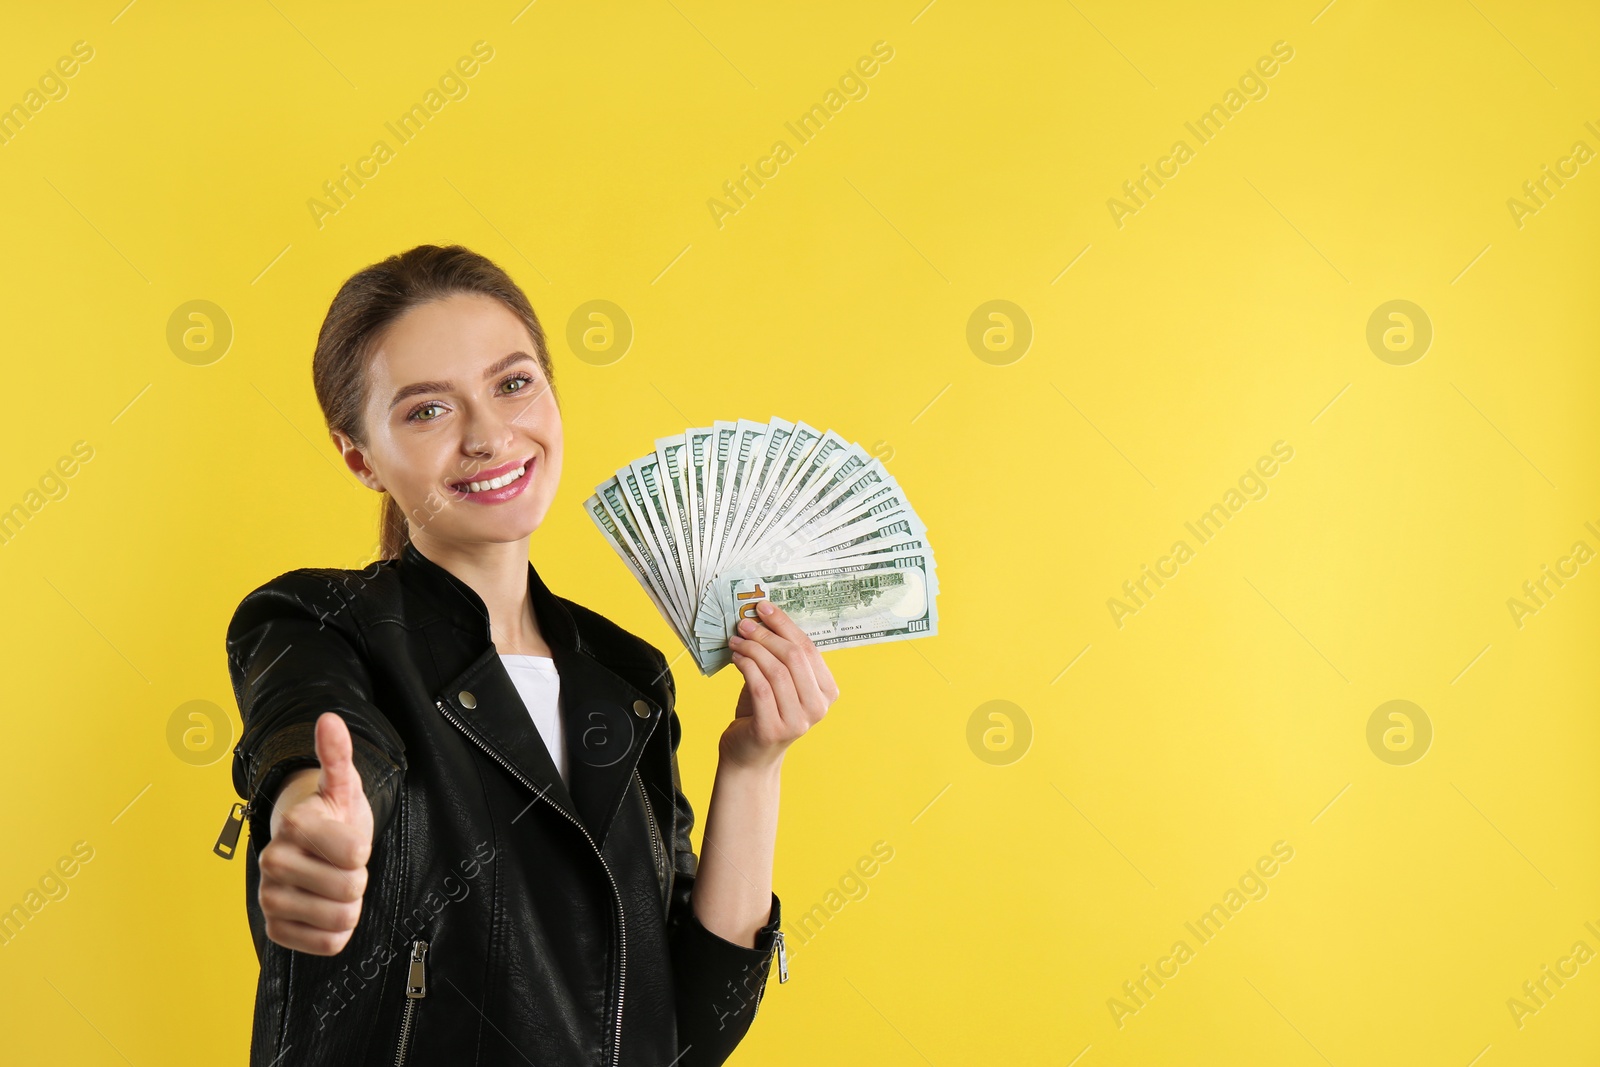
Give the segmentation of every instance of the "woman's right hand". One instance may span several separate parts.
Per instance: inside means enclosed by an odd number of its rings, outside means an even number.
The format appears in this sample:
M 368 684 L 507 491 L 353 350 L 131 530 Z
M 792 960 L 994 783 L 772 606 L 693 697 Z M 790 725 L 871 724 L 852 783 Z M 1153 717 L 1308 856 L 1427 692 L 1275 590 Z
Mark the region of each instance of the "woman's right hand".
M 315 725 L 315 748 L 320 767 L 300 769 L 285 778 L 272 812 L 270 837 L 259 858 L 259 898 L 269 939 L 287 948 L 322 956 L 337 955 L 348 942 L 360 917 L 373 835 L 373 814 L 352 758 L 353 747 L 348 728 L 339 714 L 326 711 Z

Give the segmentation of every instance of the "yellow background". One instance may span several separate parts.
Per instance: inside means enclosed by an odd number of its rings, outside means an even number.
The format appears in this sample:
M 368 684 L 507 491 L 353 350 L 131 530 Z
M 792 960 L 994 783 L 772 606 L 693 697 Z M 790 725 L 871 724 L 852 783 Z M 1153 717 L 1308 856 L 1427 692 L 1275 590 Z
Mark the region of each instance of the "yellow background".
M 0 908 L 18 902 L 77 840 L 95 855 L 0 953 L 4 1060 L 83 1064 L 244 1062 L 256 971 L 244 915 L 243 864 L 210 854 L 232 796 L 226 736 L 210 766 L 189 766 L 167 744 L 167 722 L 185 701 L 211 700 L 238 724 L 223 653 L 223 628 L 244 592 L 294 566 L 361 566 L 374 548 L 376 498 L 336 465 L 309 382 L 314 335 L 336 286 L 359 267 L 420 242 L 465 242 L 514 272 L 550 333 L 569 436 L 564 485 L 532 551 L 549 583 L 675 653 L 680 646 L 579 507 L 592 486 L 665 434 L 718 419 L 784 417 L 835 430 L 884 456 L 928 525 L 942 585 L 936 638 L 829 654 L 844 696 L 788 757 L 776 882 L 789 916 L 836 904 L 769 995 L 734 1063 L 1576 1065 L 1600 1058 L 1600 962 L 1591 961 L 1519 1028 L 1506 1002 L 1600 927 L 1595 640 L 1600 619 L 1600 569 L 1591 561 L 1519 629 L 1506 603 L 1581 540 L 1600 549 L 1595 407 L 1600 164 L 1590 162 L 1519 228 L 1506 203 L 1600 125 L 1593 8 L 1504 2 L 1187 5 L 830 3 L 778 14 L 737 3 L 328 5 L 292 0 L 226 5 L 110 2 L 13 9 L 0 40 L 0 106 L 19 100 L 78 39 L 95 54 L 0 152 L 7 387 L 0 508 L 20 504 L 79 439 L 94 455 L 0 549 L 10 710 L 0 772 Z M 686 788 L 702 811 L 738 673 L 704 678 L 678 660 Z M 623 307 L 636 332 L 629 352 L 605 366 L 577 359 L 565 340 L 572 312 L 594 298 Z M 1395 367 L 1366 346 L 1368 316 L 1393 298 L 1424 308 L 1435 335 L 1423 359 Z M 1420 705 L 1435 733 L 1422 760 L 1390 766 L 1367 747 L 1368 716 L 1393 698 Z M 220 305 L 236 334 L 224 358 L 197 367 L 167 346 L 168 316 L 196 298 Z M 1023 308 L 1035 336 L 1021 359 L 981 360 L 965 339 L 973 310 L 998 298 Z M 1280 439 L 1295 453 L 1209 545 L 1184 530 Z M 384 130 L 481 39 L 495 55 L 407 145 Z M 1184 930 L 1280 840 L 1295 853 L 1209 945 Z M 1033 736 L 1022 759 L 994 765 L 967 742 L 973 712 L 994 699 L 1020 707 Z M 1294 53 L 1209 145 L 1184 130 L 1280 40 Z M 895 52 L 808 145 L 785 130 L 881 39 Z M 382 137 L 396 157 L 319 229 L 306 203 Z M 1196 555 L 1120 629 L 1106 602 L 1183 537 Z M 1106 202 L 1182 138 L 1196 156 L 1119 229 Z M 1183 938 L 1195 957 L 1120 1028 L 1107 1002 Z M 720 228 L 707 203 L 782 138 L 794 157 Z M 829 896 L 879 840 L 894 850 L 855 899 Z

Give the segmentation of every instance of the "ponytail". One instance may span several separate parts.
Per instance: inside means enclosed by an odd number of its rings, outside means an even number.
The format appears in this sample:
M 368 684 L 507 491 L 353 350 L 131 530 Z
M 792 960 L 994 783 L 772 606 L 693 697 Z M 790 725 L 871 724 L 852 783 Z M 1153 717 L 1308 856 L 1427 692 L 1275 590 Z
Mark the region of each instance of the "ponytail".
M 382 499 L 380 519 L 380 559 L 392 559 L 400 556 L 405 546 L 410 540 L 409 524 L 397 501 L 385 490 Z

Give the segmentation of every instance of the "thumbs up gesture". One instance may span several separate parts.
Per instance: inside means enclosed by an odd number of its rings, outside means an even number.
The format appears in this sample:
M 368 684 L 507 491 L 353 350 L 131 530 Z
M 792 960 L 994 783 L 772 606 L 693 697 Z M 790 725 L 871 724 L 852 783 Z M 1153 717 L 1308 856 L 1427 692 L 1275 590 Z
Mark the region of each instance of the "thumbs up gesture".
M 259 858 L 259 899 L 269 939 L 286 948 L 329 957 L 343 950 L 360 917 L 373 835 L 373 815 L 352 757 L 354 745 L 342 716 L 329 711 L 320 715 L 315 727 L 315 748 L 320 768 L 304 768 L 286 777 L 272 809 L 270 838 Z

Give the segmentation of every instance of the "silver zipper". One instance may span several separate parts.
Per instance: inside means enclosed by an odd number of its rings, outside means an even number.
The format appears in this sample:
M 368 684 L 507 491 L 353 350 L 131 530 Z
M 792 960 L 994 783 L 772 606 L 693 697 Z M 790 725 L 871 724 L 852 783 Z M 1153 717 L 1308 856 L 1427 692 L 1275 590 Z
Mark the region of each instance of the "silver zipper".
M 429 948 L 428 941 L 416 940 L 412 944 L 408 977 L 405 993 L 407 998 L 403 1014 L 394 1067 L 402 1067 L 406 1058 L 417 1000 L 427 996 L 425 959 Z
M 436 700 L 436 706 L 451 723 L 480 748 L 538 796 L 547 800 L 552 808 L 578 828 L 593 847 L 610 882 L 618 907 L 617 911 L 620 943 L 618 999 L 615 1028 L 615 1039 L 612 1060 L 613 1067 L 620 1061 L 623 1001 L 625 991 L 626 945 L 625 915 L 622 908 L 622 899 L 619 886 L 592 836 L 583 824 L 559 805 L 552 801 L 515 767 L 492 749 L 458 718 L 449 709 L 442 701 Z
M 788 981 L 788 969 L 784 935 L 781 929 L 774 931 L 774 953 L 777 957 L 780 984 Z M 763 980 L 756 997 L 754 1010 L 752 1016 L 758 1014 L 767 986 L 767 982 Z M 771 958 L 769 955 L 769 968 Z
M 637 768 L 634 769 L 634 778 L 638 782 L 640 795 L 644 801 L 650 835 L 653 863 L 659 880 L 664 880 L 664 874 L 660 860 L 659 839 L 656 823 L 654 819 L 652 807 Z
M 251 802 L 241 805 L 235 801 L 231 808 L 223 829 L 213 848 L 214 853 L 224 859 L 231 860 L 235 854 L 241 832 L 251 812 Z

